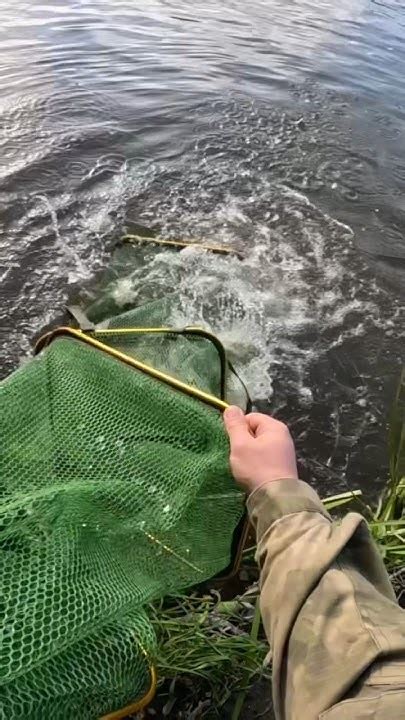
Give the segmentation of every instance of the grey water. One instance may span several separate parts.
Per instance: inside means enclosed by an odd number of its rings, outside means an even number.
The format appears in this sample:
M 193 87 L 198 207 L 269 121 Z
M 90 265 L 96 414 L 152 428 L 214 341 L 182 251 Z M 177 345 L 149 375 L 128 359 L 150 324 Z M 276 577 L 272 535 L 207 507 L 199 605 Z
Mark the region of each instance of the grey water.
M 301 460 L 303 476 L 312 478 L 324 494 L 349 484 L 375 496 L 386 476 L 386 416 L 403 360 L 405 249 L 405 8 L 400 0 L 235 0 L 147 0 L 57 0 L 0 2 L 0 275 L 1 375 L 6 376 L 31 353 L 31 340 L 83 286 L 91 287 L 123 232 L 140 229 L 177 237 L 223 242 L 240 250 L 244 260 L 205 255 L 192 250 L 176 254 L 163 250 L 153 263 L 118 279 L 111 292 L 121 305 L 142 300 L 142 287 L 179 290 L 183 305 L 173 323 L 202 323 L 221 335 L 260 409 L 268 408 L 291 423 Z

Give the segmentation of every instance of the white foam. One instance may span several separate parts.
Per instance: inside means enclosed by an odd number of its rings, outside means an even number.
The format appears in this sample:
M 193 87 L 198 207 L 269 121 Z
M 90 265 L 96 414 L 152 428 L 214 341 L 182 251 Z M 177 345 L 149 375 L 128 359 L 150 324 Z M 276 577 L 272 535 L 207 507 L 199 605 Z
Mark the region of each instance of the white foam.
M 147 267 L 134 269 L 125 280 L 118 279 L 113 289 L 114 299 L 121 305 L 139 288 L 160 289 L 161 295 L 174 289 L 180 300 L 173 310 L 171 321 L 174 326 L 193 324 L 204 326 L 219 335 L 242 374 L 254 398 L 271 398 L 273 379 L 281 369 L 288 372 L 303 405 L 311 402 L 313 390 L 308 383 L 308 370 L 315 358 L 335 344 L 339 344 L 345 335 L 358 335 L 365 331 L 364 317 L 368 324 L 378 318 L 378 309 L 372 297 L 357 297 L 352 263 L 348 262 L 342 248 L 353 258 L 350 229 L 321 213 L 305 196 L 282 186 L 275 188 L 263 183 L 255 203 L 266 201 L 278 209 L 284 220 L 272 228 L 251 216 L 252 198 L 243 199 L 231 196 L 210 213 L 193 212 L 183 213 L 171 226 L 172 232 L 235 245 L 240 249 L 243 236 L 246 256 L 242 261 L 234 257 L 214 255 L 191 247 L 180 252 L 161 251 Z M 176 203 L 166 217 L 167 229 Z M 315 337 L 313 344 L 305 339 L 309 333 Z M 347 285 L 351 283 L 351 298 L 347 298 Z M 288 233 L 293 221 L 294 233 Z

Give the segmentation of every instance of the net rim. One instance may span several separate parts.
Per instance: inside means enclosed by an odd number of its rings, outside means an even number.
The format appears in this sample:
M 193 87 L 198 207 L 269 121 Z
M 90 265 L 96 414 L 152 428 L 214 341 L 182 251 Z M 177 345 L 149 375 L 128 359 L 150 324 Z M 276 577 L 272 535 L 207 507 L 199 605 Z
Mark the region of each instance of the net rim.
M 80 330 L 65 326 L 61 326 L 43 335 L 37 342 L 34 349 L 34 354 L 37 354 L 59 336 L 70 336 L 89 345 L 138 370 L 180 391 L 213 407 L 218 410 L 223 411 L 229 407 L 229 403 L 211 394 L 183 382 L 177 378 L 142 362 L 103 343 Z
M 149 664 L 150 680 L 150 686 L 147 692 L 141 699 L 129 704 L 118 710 L 101 716 L 99 720 L 121 720 L 134 713 L 140 712 L 148 706 L 152 701 L 156 693 L 157 687 L 157 673 L 154 664 Z

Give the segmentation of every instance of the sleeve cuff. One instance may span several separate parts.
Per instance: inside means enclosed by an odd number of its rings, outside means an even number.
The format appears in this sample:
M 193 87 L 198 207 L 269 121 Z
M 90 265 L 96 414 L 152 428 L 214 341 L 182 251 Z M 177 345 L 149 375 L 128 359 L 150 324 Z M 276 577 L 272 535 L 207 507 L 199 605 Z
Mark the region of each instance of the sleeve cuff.
M 302 512 L 316 512 L 331 520 L 330 516 L 316 492 L 305 482 L 295 479 L 279 479 L 265 484 L 253 491 L 247 499 L 247 507 L 250 518 L 257 530 L 258 541 L 273 523 L 282 517 L 290 514 Z

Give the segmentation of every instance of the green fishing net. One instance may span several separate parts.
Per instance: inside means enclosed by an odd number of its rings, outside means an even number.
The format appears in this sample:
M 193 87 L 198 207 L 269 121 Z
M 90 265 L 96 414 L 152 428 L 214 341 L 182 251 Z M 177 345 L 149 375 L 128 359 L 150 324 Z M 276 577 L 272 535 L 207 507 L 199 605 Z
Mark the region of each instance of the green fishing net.
M 232 561 L 232 539 L 244 513 L 243 498 L 231 478 L 228 463 L 228 445 L 218 408 L 112 356 L 107 350 L 66 333 L 55 336 L 36 357 L 12 374 L 1 386 L 0 519 L 2 648 L 1 659 L 0 717 L 9 720 L 97 720 L 145 697 L 153 684 L 153 666 L 157 643 L 148 615 L 148 603 L 186 589 L 223 571 Z M 164 301 L 143 306 L 107 320 L 88 338 L 167 373 L 203 392 L 228 398 L 238 386 L 216 341 L 198 330 L 148 331 L 144 327 L 167 318 Z

